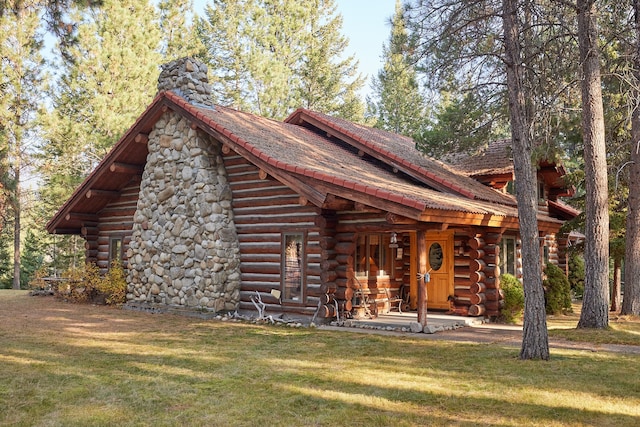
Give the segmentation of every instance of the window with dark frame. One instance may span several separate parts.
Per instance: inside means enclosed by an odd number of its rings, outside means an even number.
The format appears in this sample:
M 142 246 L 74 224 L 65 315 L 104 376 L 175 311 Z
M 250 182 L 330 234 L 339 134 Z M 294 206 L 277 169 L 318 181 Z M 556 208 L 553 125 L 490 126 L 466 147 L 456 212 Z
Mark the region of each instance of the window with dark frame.
M 501 273 L 507 273 L 512 275 L 517 276 L 516 271 L 516 238 L 512 236 L 503 236 L 500 245 L 500 263 Z
M 282 302 L 288 302 L 303 303 L 305 300 L 305 267 L 306 263 L 305 250 L 305 233 L 283 233 L 282 241 L 283 243 L 281 274 Z
M 355 257 L 356 263 L 354 267 L 355 273 L 357 277 L 365 277 L 369 278 L 378 277 L 392 276 L 394 266 L 391 245 L 391 238 L 390 234 L 362 234 L 357 237 L 357 241 Z
M 111 266 L 115 260 L 122 265 L 123 254 L 122 243 L 123 238 L 119 236 L 115 236 L 110 238 L 109 243 L 109 266 Z

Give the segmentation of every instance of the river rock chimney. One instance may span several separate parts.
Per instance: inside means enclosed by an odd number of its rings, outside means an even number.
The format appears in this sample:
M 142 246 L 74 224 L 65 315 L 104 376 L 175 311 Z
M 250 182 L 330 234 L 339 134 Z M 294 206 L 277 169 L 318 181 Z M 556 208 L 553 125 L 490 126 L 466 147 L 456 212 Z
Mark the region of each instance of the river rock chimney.
M 207 66 L 197 59 L 190 57 L 184 57 L 161 65 L 161 71 L 158 81 L 158 91 L 172 91 L 188 100 L 192 104 L 200 106 L 213 107 L 214 105 L 211 98 L 212 88 L 208 81 L 207 70 Z

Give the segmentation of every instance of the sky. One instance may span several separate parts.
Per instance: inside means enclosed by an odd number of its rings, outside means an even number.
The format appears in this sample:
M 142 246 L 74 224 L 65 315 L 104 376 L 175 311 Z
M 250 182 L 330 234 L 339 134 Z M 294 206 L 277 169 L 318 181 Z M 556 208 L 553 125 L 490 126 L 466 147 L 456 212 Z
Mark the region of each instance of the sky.
M 382 49 L 383 43 L 387 43 L 390 36 L 391 26 L 390 21 L 395 9 L 395 0 L 335 0 L 337 7 L 337 12 L 343 16 L 343 25 L 342 32 L 349 40 L 349 45 L 345 55 L 354 55 L 359 64 L 359 71 L 367 80 L 363 89 L 363 95 L 369 94 L 370 90 L 371 77 L 376 75 L 382 66 Z M 209 0 L 194 0 L 196 12 L 202 16 L 202 10 Z

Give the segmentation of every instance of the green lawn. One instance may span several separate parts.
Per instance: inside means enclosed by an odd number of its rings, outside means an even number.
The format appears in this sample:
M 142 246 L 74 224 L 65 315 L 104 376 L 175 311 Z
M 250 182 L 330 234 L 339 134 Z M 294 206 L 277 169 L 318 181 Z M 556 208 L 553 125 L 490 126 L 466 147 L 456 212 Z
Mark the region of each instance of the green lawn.
M 640 426 L 640 359 L 637 355 L 553 349 L 551 362 L 518 360 L 519 348 L 490 344 L 471 344 L 432 340 L 424 335 L 391 336 L 255 325 L 124 311 L 112 308 L 62 303 L 50 297 L 28 297 L 25 292 L 0 291 L 0 425 L 34 426 L 339 426 L 488 425 L 502 426 L 555 425 Z

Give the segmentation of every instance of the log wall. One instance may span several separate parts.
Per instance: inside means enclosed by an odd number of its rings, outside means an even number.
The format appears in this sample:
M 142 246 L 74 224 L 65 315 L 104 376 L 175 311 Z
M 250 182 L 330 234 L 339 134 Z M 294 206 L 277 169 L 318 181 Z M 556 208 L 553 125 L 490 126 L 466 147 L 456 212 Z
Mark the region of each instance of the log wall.
M 320 230 L 315 223 L 319 210 L 312 206 L 301 206 L 299 195 L 240 156 L 231 151 L 223 156 L 230 186 L 233 196 L 233 212 L 241 251 L 241 277 L 240 310 L 256 310 L 250 298 L 258 293 L 265 304 L 267 313 L 282 312 L 313 316 L 316 312 L 327 289 L 321 289 L 321 270 L 322 254 Z M 306 259 L 306 279 L 305 300 L 301 303 L 282 303 L 270 291 L 281 289 L 281 248 L 282 232 L 306 232 L 307 244 L 305 249 Z
M 136 209 L 140 186 L 140 176 L 130 182 L 126 187 L 122 189 L 120 197 L 107 205 L 103 210 L 98 213 L 99 219 L 98 224 L 85 224 L 81 231 L 85 241 L 86 262 L 93 262 L 99 267 L 101 274 L 106 274 L 109 268 L 110 256 L 109 242 L 112 237 L 118 237 L 122 239 L 122 261 L 126 267 L 126 256 L 131 237 L 134 216 Z

